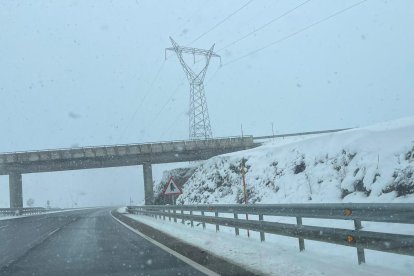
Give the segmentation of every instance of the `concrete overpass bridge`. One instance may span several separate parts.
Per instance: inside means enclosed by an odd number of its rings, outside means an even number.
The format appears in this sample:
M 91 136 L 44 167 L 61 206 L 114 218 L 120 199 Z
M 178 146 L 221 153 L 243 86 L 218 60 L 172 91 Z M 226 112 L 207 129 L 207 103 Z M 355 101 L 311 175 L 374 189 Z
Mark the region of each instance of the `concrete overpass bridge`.
M 205 160 L 214 156 L 256 147 L 260 144 L 254 142 L 253 136 L 245 136 L 241 137 L 231 137 L 200 140 L 177 141 L 153 143 L 89 147 L 20 152 L 6 153 L 0 153 L 0 175 L 9 175 L 10 205 L 11 208 L 23 207 L 22 182 L 22 174 L 60 171 L 115 167 L 143 165 L 145 204 L 151 204 L 153 201 L 153 191 L 152 164 Z

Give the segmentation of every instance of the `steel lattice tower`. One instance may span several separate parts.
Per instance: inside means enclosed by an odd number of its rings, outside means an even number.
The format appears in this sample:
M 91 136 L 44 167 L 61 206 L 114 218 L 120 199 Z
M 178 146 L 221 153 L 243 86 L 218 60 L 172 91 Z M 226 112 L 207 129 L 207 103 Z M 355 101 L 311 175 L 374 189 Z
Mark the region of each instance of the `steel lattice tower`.
M 208 50 L 180 46 L 170 37 L 171 42 L 173 46 L 172 48 L 166 48 L 165 52 L 169 50 L 175 52 L 183 68 L 190 85 L 190 96 L 189 119 L 189 136 L 190 140 L 203 139 L 207 139 L 212 137 L 212 133 L 206 99 L 203 82 L 210 62 L 211 57 L 217 57 L 221 60 L 220 56 L 213 52 L 214 45 Z M 199 73 L 194 72 L 186 62 L 184 61 L 183 54 L 192 54 L 194 58 L 194 64 L 195 62 L 195 55 L 205 57 L 205 64 Z

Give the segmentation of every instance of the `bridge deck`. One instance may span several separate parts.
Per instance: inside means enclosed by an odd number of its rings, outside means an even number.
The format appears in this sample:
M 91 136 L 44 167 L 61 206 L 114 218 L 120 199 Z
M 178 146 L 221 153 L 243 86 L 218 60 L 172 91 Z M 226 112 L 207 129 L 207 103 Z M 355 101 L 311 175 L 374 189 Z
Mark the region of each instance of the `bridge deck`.
M 252 148 L 257 146 L 253 140 L 253 136 L 244 136 L 242 137 L 234 137 L 199 140 L 193 140 L 138 144 L 116 145 L 110 146 L 88 147 L 22 152 L 6 153 L 0 154 L 0 174 L 8 174 L 12 172 L 26 173 L 82 169 L 112 167 L 138 165 L 146 163 L 152 164 L 191 161 L 207 159 L 217 155 Z

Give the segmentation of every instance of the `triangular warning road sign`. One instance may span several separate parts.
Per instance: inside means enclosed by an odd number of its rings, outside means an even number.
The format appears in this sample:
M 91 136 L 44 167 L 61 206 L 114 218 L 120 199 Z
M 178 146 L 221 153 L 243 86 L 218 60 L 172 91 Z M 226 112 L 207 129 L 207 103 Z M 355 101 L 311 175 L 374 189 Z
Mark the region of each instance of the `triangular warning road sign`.
M 173 180 L 172 176 L 167 183 L 167 184 L 163 192 L 165 196 L 166 195 L 173 195 L 182 194 L 182 190 L 179 187 Z

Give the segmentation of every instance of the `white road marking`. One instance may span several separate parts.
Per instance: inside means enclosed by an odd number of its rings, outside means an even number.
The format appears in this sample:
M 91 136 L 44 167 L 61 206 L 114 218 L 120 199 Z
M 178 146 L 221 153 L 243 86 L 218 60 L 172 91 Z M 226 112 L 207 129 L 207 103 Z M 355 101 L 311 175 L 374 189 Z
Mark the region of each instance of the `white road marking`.
M 127 228 L 140 236 L 158 247 L 176 257 L 189 265 L 203 273 L 207 274 L 205 275 L 220 276 L 217 273 L 203 266 L 184 256 L 179 253 L 160 243 L 140 232 L 121 221 L 115 217 L 109 212 L 112 217 L 113 218 L 121 224 Z
M 6 226 L 0 226 L 0 229 L 8 227 L 8 225 L 4 225 Z
M 49 237 L 59 230 L 61 229 L 59 228 L 56 229 L 51 232 L 47 234 L 47 237 Z
M 37 244 L 39 244 L 43 242 L 49 237 L 59 230 L 61 229 L 59 228 L 56 229 L 50 232 L 43 238 L 38 239 L 33 242 L 29 244 L 28 249 L 29 250 L 35 246 Z M 20 258 L 15 259 L 11 260 L 4 265 L 3 267 L 7 267 L 10 266 Z

